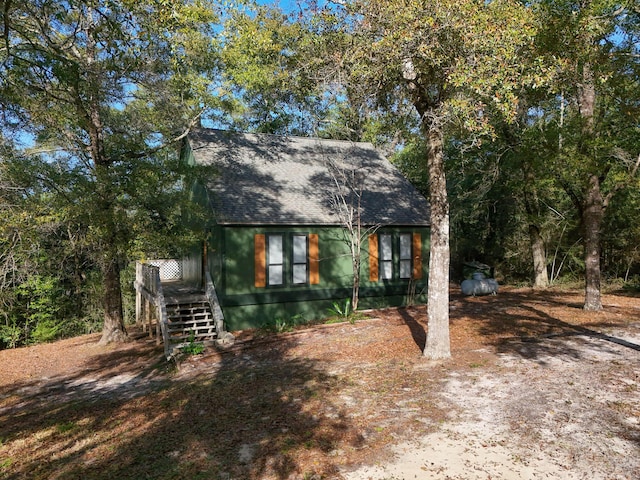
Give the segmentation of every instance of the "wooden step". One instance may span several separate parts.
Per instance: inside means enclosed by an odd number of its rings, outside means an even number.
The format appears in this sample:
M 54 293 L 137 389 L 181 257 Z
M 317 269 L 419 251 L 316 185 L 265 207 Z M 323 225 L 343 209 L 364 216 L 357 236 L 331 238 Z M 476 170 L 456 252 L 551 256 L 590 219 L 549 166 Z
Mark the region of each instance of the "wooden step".
M 197 327 L 211 326 L 213 328 L 215 325 L 212 318 L 210 319 L 185 319 L 177 321 L 169 322 L 167 326 L 170 330 L 174 330 L 187 329 Z
M 197 312 L 190 314 L 168 315 L 169 322 L 179 322 L 184 320 L 191 321 L 189 320 L 202 321 L 208 321 L 214 317 L 210 312 Z
M 209 306 L 208 302 L 191 301 L 184 303 L 172 303 L 167 306 L 167 328 L 170 342 L 175 349 L 189 344 L 192 340 L 200 343 L 213 340 L 218 337 L 214 318 Z
M 210 308 L 208 304 L 199 304 L 197 305 L 191 304 L 187 305 L 167 305 L 167 314 L 173 314 L 177 313 L 186 314 L 196 312 L 206 311 L 210 311 Z
M 168 326 L 170 329 L 177 328 L 181 328 L 186 326 L 203 325 L 213 324 L 213 318 L 211 317 L 198 318 L 186 317 L 181 317 L 183 318 L 170 320 L 169 319 Z

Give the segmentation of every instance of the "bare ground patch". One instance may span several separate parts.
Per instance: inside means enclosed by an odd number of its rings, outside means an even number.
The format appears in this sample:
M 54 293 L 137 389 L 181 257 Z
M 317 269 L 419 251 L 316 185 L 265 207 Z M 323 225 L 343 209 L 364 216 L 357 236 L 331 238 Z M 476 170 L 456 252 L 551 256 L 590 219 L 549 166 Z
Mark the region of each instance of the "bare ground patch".
M 594 315 L 580 310 L 581 292 L 546 291 L 538 294 L 527 289 L 504 289 L 497 297 L 467 298 L 452 294 L 451 311 L 452 360 L 439 363 L 426 362 L 421 356 L 426 330 L 425 307 L 377 311 L 373 320 L 309 328 L 263 338 L 254 332 L 243 332 L 235 347 L 222 353 L 214 350 L 184 360 L 177 369 L 162 362 L 162 351 L 144 336 L 119 347 L 98 347 L 96 335 L 0 353 L 0 478 L 39 478 L 394 479 L 579 478 L 640 479 L 640 299 L 623 295 L 605 295 L 605 311 Z

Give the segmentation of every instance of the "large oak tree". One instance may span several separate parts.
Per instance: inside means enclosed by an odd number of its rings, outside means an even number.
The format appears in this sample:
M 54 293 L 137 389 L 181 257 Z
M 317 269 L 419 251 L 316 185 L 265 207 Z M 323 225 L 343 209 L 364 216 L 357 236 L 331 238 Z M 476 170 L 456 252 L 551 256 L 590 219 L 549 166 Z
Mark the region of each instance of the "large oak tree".
M 508 121 L 515 114 L 520 86 L 524 84 L 534 84 L 537 78 L 518 61 L 530 45 L 535 31 L 529 11 L 519 2 L 506 0 L 489 2 L 448 0 L 434 2 L 406 0 L 355 0 L 347 3 L 344 27 L 352 40 L 338 61 L 348 72 L 351 91 L 358 90 L 362 100 L 389 108 L 400 103 L 408 103 L 414 107 L 420 122 L 422 134 L 427 147 L 423 166 L 428 170 L 431 211 L 431 230 L 428 303 L 429 326 L 424 356 L 434 359 L 450 357 L 449 324 L 449 205 L 444 157 L 443 152 L 447 130 L 453 126 L 461 127 L 476 135 L 488 134 L 490 129 L 487 119 L 492 115 L 498 115 Z
M 85 238 L 91 244 L 94 260 L 102 273 L 104 288 L 104 324 L 102 342 L 121 341 L 126 335 L 123 319 L 120 272 L 135 241 L 137 227 L 143 226 L 142 217 L 161 216 L 156 180 L 165 180 L 169 168 L 160 149 L 184 135 L 206 103 L 209 81 L 202 74 L 211 76 L 217 65 L 213 7 L 205 0 L 112 0 L 35 0 L 27 2 L 4 0 L 0 4 L 0 94 L 3 110 L 2 129 L 27 146 L 25 154 L 36 160 L 40 168 L 33 171 L 33 181 L 42 183 L 57 199 L 66 200 L 66 220 L 84 226 Z

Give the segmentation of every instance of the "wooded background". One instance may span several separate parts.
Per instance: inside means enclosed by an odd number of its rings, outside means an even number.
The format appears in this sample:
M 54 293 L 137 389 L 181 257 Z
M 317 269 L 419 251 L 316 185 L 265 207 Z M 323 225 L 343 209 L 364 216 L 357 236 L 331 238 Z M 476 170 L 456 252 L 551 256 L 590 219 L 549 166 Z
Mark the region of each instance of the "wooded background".
M 27 2 L 0 0 L 0 209 L 0 349 L 102 329 L 104 342 L 123 340 L 132 305 L 132 260 L 175 257 L 203 238 L 204 213 L 190 202 L 184 186 L 212 172 L 179 164 L 178 145 L 194 124 L 256 132 L 374 142 L 432 202 L 432 265 L 430 271 L 430 316 L 448 329 L 448 284 L 461 279 L 463 263 L 476 260 L 492 266 L 499 281 L 540 287 L 577 280 L 585 284 L 585 310 L 599 310 L 602 280 L 637 289 L 640 282 L 640 36 L 640 8 L 635 0 L 436 1 L 388 0 L 302 1 L 281 6 L 202 0 L 34 0 Z M 432 356 L 447 356 L 447 349 Z

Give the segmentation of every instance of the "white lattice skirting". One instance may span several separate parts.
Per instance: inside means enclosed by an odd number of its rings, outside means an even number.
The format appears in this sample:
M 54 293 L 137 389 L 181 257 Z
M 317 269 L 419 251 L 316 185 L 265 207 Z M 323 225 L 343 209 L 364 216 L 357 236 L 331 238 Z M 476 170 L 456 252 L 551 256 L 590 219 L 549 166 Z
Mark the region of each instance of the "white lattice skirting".
M 178 280 L 182 279 L 182 262 L 178 260 L 174 259 L 164 259 L 160 260 L 149 260 L 148 263 L 159 268 L 160 281 L 173 280 Z

